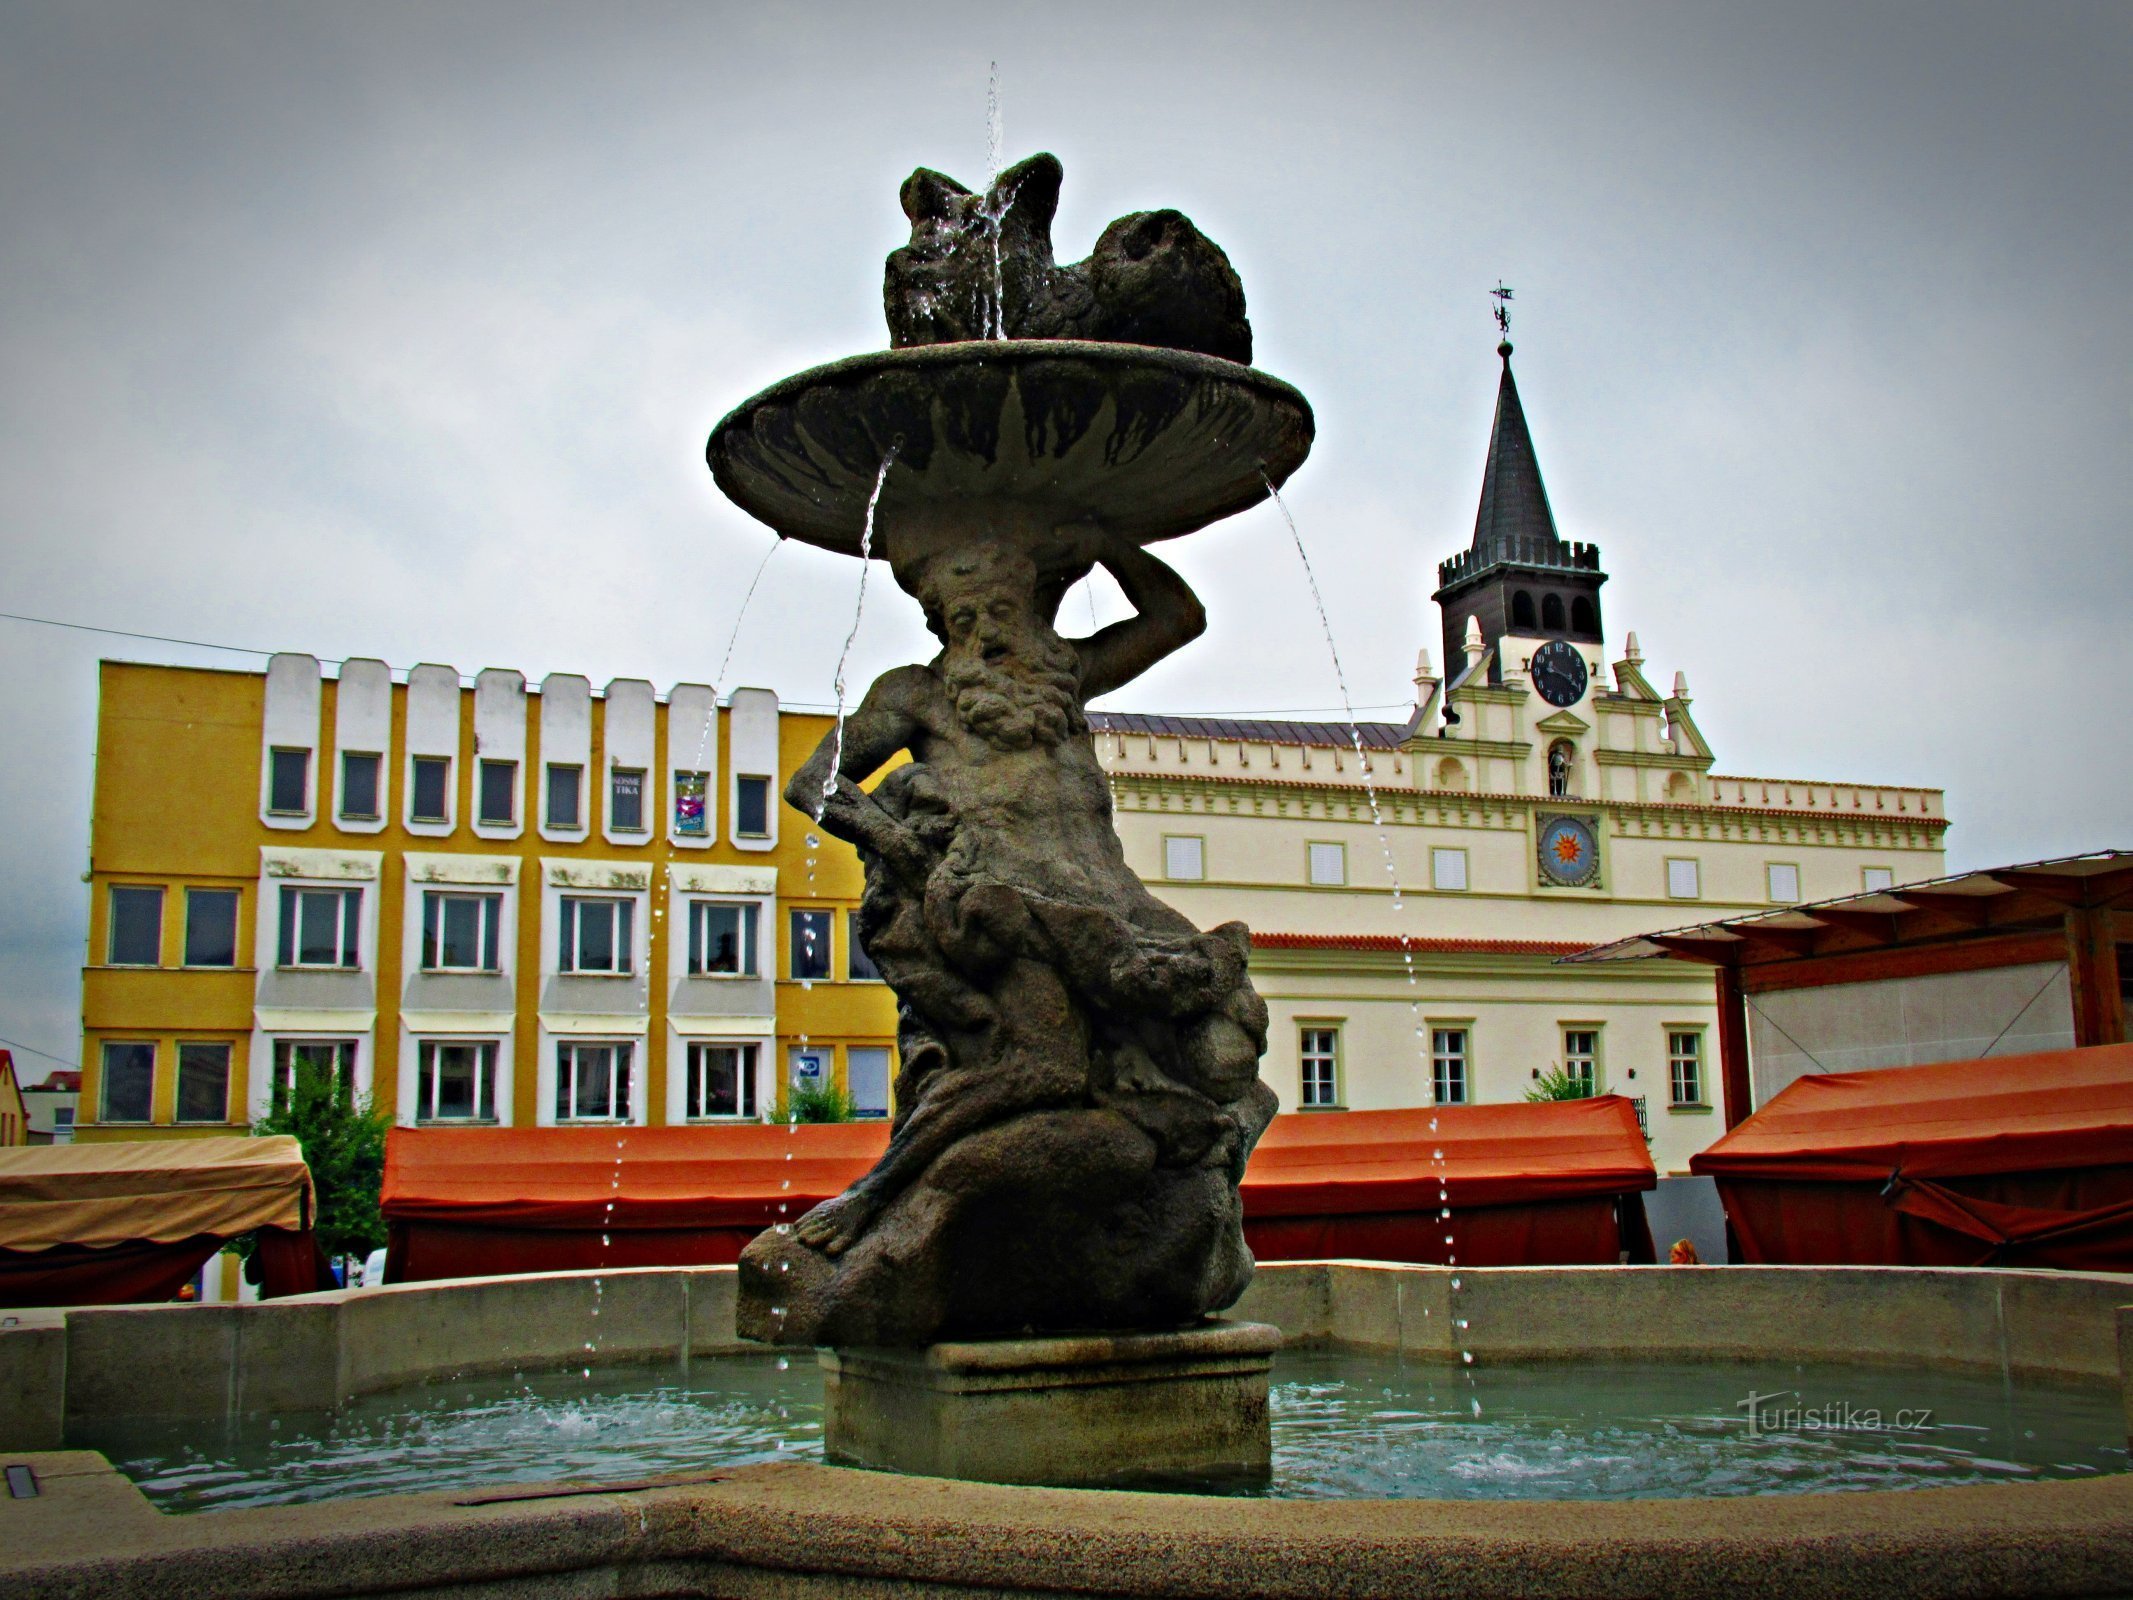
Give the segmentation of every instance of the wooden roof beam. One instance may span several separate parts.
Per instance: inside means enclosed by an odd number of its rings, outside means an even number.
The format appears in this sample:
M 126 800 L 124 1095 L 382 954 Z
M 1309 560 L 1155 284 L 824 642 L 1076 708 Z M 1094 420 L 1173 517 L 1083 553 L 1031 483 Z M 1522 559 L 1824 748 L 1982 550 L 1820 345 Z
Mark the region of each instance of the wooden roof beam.
M 1764 948 L 1773 949 L 1786 956 L 1799 957 L 1813 955 L 1816 950 L 1816 931 L 1812 929 L 1772 927 L 1749 923 L 1731 925 L 1730 931 L 1743 940 Z
M 1900 924 L 1902 913 L 1869 911 L 1846 908 L 1818 908 L 1803 913 L 1829 928 L 1868 938 L 1879 944 L 1894 944 L 1902 941 L 1905 931 Z
M 1969 928 L 1983 928 L 1990 925 L 1995 902 L 2002 897 L 1991 895 L 1967 895 L 1917 889 L 1898 889 L 1885 892 L 1892 897 L 1917 910 L 1943 917 Z

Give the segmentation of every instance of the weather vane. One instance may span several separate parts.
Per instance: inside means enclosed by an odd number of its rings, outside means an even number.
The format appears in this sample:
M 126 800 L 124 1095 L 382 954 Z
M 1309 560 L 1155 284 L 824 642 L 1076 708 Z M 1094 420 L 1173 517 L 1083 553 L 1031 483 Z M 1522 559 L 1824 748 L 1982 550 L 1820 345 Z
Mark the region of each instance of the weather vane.
M 1509 304 L 1514 296 L 1514 291 L 1508 287 L 1499 279 L 1497 286 L 1488 293 L 1497 303 L 1493 309 L 1494 318 L 1503 339 L 1507 341 L 1510 323 Z

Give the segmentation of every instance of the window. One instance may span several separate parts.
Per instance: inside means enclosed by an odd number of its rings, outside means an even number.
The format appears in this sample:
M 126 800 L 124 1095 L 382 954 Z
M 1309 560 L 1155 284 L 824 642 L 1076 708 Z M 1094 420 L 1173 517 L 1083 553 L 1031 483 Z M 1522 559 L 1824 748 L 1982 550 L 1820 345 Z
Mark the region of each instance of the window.
M 631 1045 L 622 1041 L 597 1043 L 567 1043 L 558 1045 L 555 1114 L 557 1121 L 626 1121 L 630 1116 L 629 1102 Z
M 1862 884 L 1865 891 L 1883 891 L 1893 887 L 1894 877 L 1892 868 L 1877 866 L 1870 866 L 1862 868 Z
M 102 1048 L 101 1097 L 100 1121 L 145 1123 L 150 1120 L 152 1106 L 155 1046 L 152 1042 L 106 1042 Z
M 1433 1028 L 1432 1033 L 1432 1069 L 1434 1102 L 1441 1105 L 1467 1103 L 1470 1091 L 1468 1030 L 1464 1028 Z
M 790 921 L 790 976 L 796 980 L 827 980 L 831 973 L 832 913 L 827 910 L 793 910 Z
M 688 1046 L 685 1115 L 690 1121 L 720 1118 L 754 1118 L 757 1114 L 757 1044 L 721 1044 L 693 1042 Z
M 375 820 L 382 815 L 380 800 L 381 757 L 375 753 L 344 752 L 341 757 L 340 816 L 348 820 Z
M 1459 848 L 1440 848 L 1431 849 L 1432 887 L 1441 891 L 1465 891 L 1468 887 L 1468 863 L 1466 850 Z
M 755 976 L 758 972 L 757 937 L 758 907 L 753 904 L 700 901 L 690 902 L 688 971 L 692 975 Z
M 614 832 L 644 832 L 643 796 L 644 770 L 617 767 L 611 773 L 609 829 Z
M 426 972 L 495 972 L 500 970 L 500 929 L 502 896 L 498 894 L 433 891 L 424 892 L 422 966 Z
M 706 837 L 708 833 L 708 775 L 700 771 L 683 771 L 674 773 L 674 831 L 678 837 Z
M 187 889 L 184 965 L 191 967 L 227 968 L 235 965 L 237 915 L 239 896 L 237 890 Z
M 302 815 L 308 812 L 309 771 L 310 751 L 301 749 L 275 749 L 270 752 L 269 790 L 268 808 L 271 813 L 285 815 Z
M 889 1112 L 889 1075 L 890 1053 L 887 1048 L 852 1046 L 846 1050 L 847 1086 L 856 1119 L 885 1119 Z
M 561 935 L 558 968 L 562 973 L 627 974 L 633 970 L 633 900 L 563 897 L 560 908 Z
M 1548 594 L 1543 597 L 1541 604 L 1541 626 L 1544 631 L 1553 632 L 1562 632 L 1565 627 L 1565 616 L 1563 602 L 1561 596 L 1556 594 Z
M 770 778 L 744 775 L 736 778 L 734 827 L 738 837 L 769 838 L 769 808 Z
M 829 1086 L 833 1080 L 832 1055 L 830 1049 L 796 1047 L 789 1050 L 789 1065 L 790 1081 L 795 1088 L 820 1089 Z
M 1773 902 L 1792 903 L 1800 900 L 1799 871 L 1797 865 L 1785 863 L 1770 863 L 1766 865 L 1767 898 Z
M 419 823 L 445 823 L 449 821 L 449 789 L 450 759 L 445 757 L 419 756 L 414 758 L 410 805 L 410 820 Z
M 358 964 L 361 888 L 284 887 L 281 892 L 278 963 L 284 967 L 313 967 L 354 969 Z
M 1580 595 L 1572 598 L 1570 606 L 1570 632 L 1590 636 L 1599 632 L 1595 607 L 1588 597 Z
M 847 935 L 848 980 L 875 982 L 882 981 L 882 975 L 864 949 L 859 930 L 859 915 L 855 912 L 848 912 L 846 917 Z
M 1338 886 L 1346 883 L 1346 868 L 1345 845 L 1338 843 L 1312 842 L 1307 845 L 1308 880 L 1310 884 L 1320 886 Z
M 1194 836 L 1167 836 L 1163 837 L 1164 877 L 1176 881 L 1199 881 L 1204 879 L 1204 852 L 1202 839 Z
M 1532 630 L 1536 624 L 1534 603 L 1530 592 L 1520 590 L 1513 593 L 1511 605 L 1511 624 L 1514 629 Z
M 176 1109 L 176 1121 L 183 1123 L 225 1123 L 229 1121 L 229 1078 L 231 1047 L 228 1043 L 179 1043 Z
M 1598 1030 L 1574 1028 L 1563 1030 L 1562 1067 L 1568 1078 L 1582 1084 L 1587 1095 L 1598 1094 L 1597 1052 Z
M 114 886 L 110 892 L 110 928 L 108 945 L 109 963 L 113 965 L 156 966 L 160 964 L 160 939 L 163 890 L 157 887 Z
M 550 764 L 546 770 L 547 824 L 553 830 L 575 830 L 583 827 L 581 807 L 583 767 L 575 765 Z
M 1702 1077 L 1702 1056 L 1703 1036 L 1701 1030 L 1668 1030 L 1668 1051 L 1671 1104 L 1678 1106 L 1699 1106 L 1705 1104 Z
M 485 759 L 479 763 L 479 820 L 483 825 L 510 826 L 516 821 L 516 802 L 517 762 Z
M 1700 897 L 1700 863 L 1694 858 L 1667 858 L 1665 865 L 1667 894 L 1675 899 L 1695 899 Z
M 494 1041 L 422 1040 L 418 1046 L 416 1122 L 495 1121 L 495 1072 L 497 1045 Z
M 1338 1061 L 1338 1030 L 1326 1027 L 1303 1027 L 1299 1033 L 1300 1051 L 1301 1104 L 1306 1108 L 1338 1106 L 1339 1102 Z
M 271 1103 L 276 1110 L 286 1105 L 292 1088 L 301 1076 L 315 1074 L 338 1087 L 345 1096 L 354 1094 L 356 1041 L 349 1039 L 283 1039 L 275 1041 L 273 1048 L 273 1070 L 270 1088 Z

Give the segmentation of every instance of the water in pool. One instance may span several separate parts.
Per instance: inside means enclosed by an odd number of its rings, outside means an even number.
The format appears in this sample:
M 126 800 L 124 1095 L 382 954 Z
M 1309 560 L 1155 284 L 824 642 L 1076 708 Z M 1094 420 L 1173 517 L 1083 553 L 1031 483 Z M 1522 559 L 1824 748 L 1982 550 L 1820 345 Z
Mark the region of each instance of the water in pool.
M 1344 1351 L 1298 1351 L 1276 1357 L 1271 1395 L 1274 1480 L 1256 1493 L 1292 1498 L 1501 1498 L 1612 1499 L 1883 1489 L 2084 1476 L 2127 1469 L 2123 1414 L 2115 1390 L 1853 1365 L 1642 1363 L 1485 1365 L 1470 1369 Z M 165 1510 L 195 1511 L 371 1494 L 479 1488 L 531 1481 L 612 1481 L 772 1461 L 822 1459 L 822 1377 L 812 1360 L 752 1355 L 698 1361 L 688 1368 L 625 1368 L 441 1384 L 366 1397 L 334 1413 L 129 1427 L 71 1441 L 102 1450 Z

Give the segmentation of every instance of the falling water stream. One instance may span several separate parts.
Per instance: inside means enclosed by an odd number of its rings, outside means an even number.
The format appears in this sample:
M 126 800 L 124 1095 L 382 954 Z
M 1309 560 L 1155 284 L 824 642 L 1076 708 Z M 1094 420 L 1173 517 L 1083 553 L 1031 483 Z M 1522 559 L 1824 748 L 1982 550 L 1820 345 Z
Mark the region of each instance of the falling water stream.
M 1370 759 L 1364 748 L 1326 606 L 1297 523 L 1275 484 L 1262 472 L 1261 479 L 1290 532 L 1328 648 L 1350 741 L 1355 752 L 1392 896 L 1392 908 L 1396 917 L 1404 914 L 1405 900 L 1394 854 L 1377 793 Z M 1411 937 L 1403 925 L 1396 934 L 1407 984 L 1418 1057 L 1434 1094 L 1434 1073 L 1427 1027 L 1421 1010 Z M 1452 1214 L 1449 1204 L 1448 1178 L 1443 1149 L 1436 1148 L 1432 1160 L 1438 1171 L 1439 1221 L 1449 1227 Z M 1444 1234 L 1447 1267 L 1454 1269 L 1448 1285 L 1455 1296 L 1461 1289 L 1453 1233 Z M 1468 1331 L 1469 1319 L 1458 1315 L 1453 1301 L 1453 1343 L 1463 1345 L 1462 1335 Z M 1470 1370 L 1474 1359 L 1470 1349 L 1460 1348 L 1461 1363 Z M 1474 1416 L 1480 1416 L 1481 1402 L 1477 1396 L 1472 1401 Z M 1438 1119 L 1433 1113 L 1429 1125 L 1432 1134 L 1438 1131 Z
M 863 617 L 868 576 L 870 572 L 876 513 L 887 475 L 900 447 L 900 442 L 891 444 L 883 458 L 866 505 L 860 545 L 861 568 L 854 617 L 839 656 L 834 679 L 836 718 L 833 742 L 833 758 L 823 783 L 821 798 L 813 812 L 818 824 L 839 782 L 846 716 L 846 666 Z

